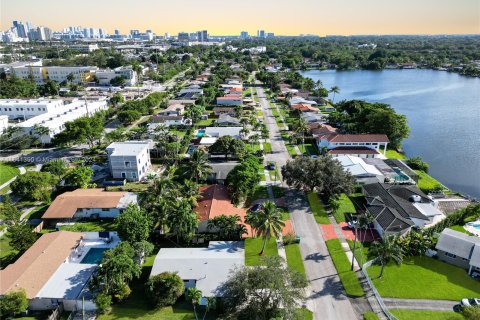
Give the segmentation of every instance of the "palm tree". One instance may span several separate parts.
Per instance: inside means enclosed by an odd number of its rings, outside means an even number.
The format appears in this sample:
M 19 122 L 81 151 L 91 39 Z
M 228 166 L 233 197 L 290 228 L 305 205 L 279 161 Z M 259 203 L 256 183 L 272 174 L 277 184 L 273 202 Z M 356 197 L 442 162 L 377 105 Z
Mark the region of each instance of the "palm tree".
M 197 320 L 198 320 L 198 318 L 196 310 L 196 306 L 199 305 L 200 302 L 202 298 L 202 293 L 199 289 L 195 288 L 191 287 L 193 288 L 189 288 L 185 294 L 185 296 L 186 300 L 191 302 L 194 310 L 195 318 Z
M 189 202 L 184 200 L 175 204 L 172 212 L 167 216 L 167 220 L 166 222 L 170 233 L 176 237 L 177 243 L 179 243 L 180 239 L 189 240 L 194 233 L 198 225 L 198 221 L 196 212 L 192 210 Z
M 178 196 L 178 188 L 174 182 L 168 177 L 160 177 L 155 179 L 153 183 L 149 188 L 144 201 L 146 209 L 153 213 L 157 221 L 161 231 L 165 230 L 164 229 L 164 225 L 166 221 L 168 216 L 172 211 L 176 200 Z
M 302 145 L 304 152 L 305 150 L 305 145 L 304 143 L 305 133 L 308 133 L 310 129 L 307 123 L 304 119 L 300 118 L 295 124 L 295 131 L 296 133 L 301 135 L 302 139 Z
M 202 150 L 198 149 L 194 151 L 194 152 L 190 158 L 187 168 L 187 173 L 194 177 L 197 184 L 199 183 L 199 180 L 203 180 L 207 178 L 212 172 L 212 167 L 208 163 L 208 155 Z
M 264 240 L 261 251 L 258 255 L 263 255 L 268 238 L 269 240 L 272 236 L 274 237 L 278 237 L 281 235 L 283 227 L 285 226 L 284 222 L 282 221 L 280 212 L 272 201 L 268 201 L 263 204 L 262 210 L 258 212 L 258 224 L 256 228 L 258 235 L 262 236 Z
M 194 207 L 198 205 L 197 201 L 200 196 L 198 184 L 197 183 L 187 179 L 188 180 L 184 180 L 182 191 L 182 197 L 188 201 L 189 201 L 193 208 Z
M 383 275 L 384 269 L 386 264 L 393 260 L 398 265 L 402 263 L 403 259 L 403 251 L 401 247 L 398 242 L 398 237 L 391 235 L 389 236 L 384 236 L 381 242 L 374 241 L 369 251 L 374 258 L 375 263 L 381 264 L 381 271 L 379 277 L 381 280 Z
M 250 140 L 252 146 L 258 144 L 260 139 L 260 138 L 259 134 L 254 134 L 249 137 L 249 141 Z
M 39 124 L 35 124 L 33 128 L 34 128 L 35 133 L 39 136 L 39 140 L 41 141 L 42 146 L 44 146 L 44 143 L 42 137 L 49 134 L 50 133 L 50 129 L 46 127 Z
M 340 88 L 337 86 L 333 86 L 330 88 L 330 92 L 334 94 L 333 97 L 332 102 L 334 103 L 335 98 L 335 94 L 338 94 L 340 92 Z

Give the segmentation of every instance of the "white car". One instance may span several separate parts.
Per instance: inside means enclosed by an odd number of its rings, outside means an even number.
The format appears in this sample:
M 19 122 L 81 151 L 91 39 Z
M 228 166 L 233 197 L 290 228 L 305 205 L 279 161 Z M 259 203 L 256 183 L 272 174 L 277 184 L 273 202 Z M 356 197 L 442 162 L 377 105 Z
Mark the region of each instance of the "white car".
M 461 300 L 461 305 L 464 306 L 480 306 L 480 298 L 472 298 L 468 299 L 466 298 Z

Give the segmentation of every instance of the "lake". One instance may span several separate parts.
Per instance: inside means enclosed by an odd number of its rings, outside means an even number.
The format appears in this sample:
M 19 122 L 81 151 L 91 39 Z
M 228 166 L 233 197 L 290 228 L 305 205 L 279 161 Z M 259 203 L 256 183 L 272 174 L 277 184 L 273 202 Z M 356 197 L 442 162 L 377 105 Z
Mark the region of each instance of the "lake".
M 347 71 L 326 70 L 326 71 L 313 70 L 301 72 L 303 76 L 312 78 L 315 82 L 320 79 L 327 89 L 335 85 L 340 88 L 340 93 L 335 95 L 335 101 L 346 99 L 359 99 L 390 104 L 398 113 L 406 115 L 411 129 L 410 137 L 404 140 L 403 149 L 407 156 L 420 156 L 430 165 L 429 174 L 454 191 L 480 199 L 480 79 L 462 76 L 454 73 L 439 71 L 415 69 L 411 70 L 394 70 L 372 71 L 363 70 Z

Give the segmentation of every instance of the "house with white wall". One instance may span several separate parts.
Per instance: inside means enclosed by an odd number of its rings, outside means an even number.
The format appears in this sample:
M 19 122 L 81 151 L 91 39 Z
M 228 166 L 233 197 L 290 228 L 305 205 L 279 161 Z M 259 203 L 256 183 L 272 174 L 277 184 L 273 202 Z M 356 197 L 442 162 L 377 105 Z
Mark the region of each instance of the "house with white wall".
M 328 133 L 330 134 L 320 135 L 316 137 L 317 145 L 319 149 L 327 148 L 329 150 L 334 149 L 338 147 L 366 147 L 381 152 L 385 154 L 389 141 L 388 137 L 384 134 L 350 134 Z
M 123 142 L 112 142 L 106 149 L 108 156 L 110 171 L 113 178 L 120 179 L 125 179 L 129 181 L 141 181 L 146 175 L 151 166 L 150 153 L 150 143 L 145 141 L 127 141 Z
M 27 120 L 36 116 L 47 113 L 52 114 L 58 113 L 64 109 L 64 102 L 60 99 L 0 99 L 0 115 L 4 115 L 8 116 L 9 120 L 14 120 L 18 119 L 23 120 Z

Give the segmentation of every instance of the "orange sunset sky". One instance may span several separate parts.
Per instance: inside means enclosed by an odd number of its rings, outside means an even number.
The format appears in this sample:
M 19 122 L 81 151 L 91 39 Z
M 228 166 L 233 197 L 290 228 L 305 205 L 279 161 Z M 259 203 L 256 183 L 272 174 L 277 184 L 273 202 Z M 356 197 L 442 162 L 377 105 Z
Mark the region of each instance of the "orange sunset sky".
M 151 29 L 158 34 L 168 32 L 175 34 L 181 31 L 191 32 L 206 29 L 213 35 L 235 35 L 242 31 L 247 31 L 254 35 L 259 28 L 280 35 L 297 35 L 303 33 L 323 35 L 384 34 L 480 34 L 480 0 L 304 0 L 245 0 L 239 1 L 217 0 L 84 0 L 77 1 L 61 0 L 0 0 L 0 15 L 1 29 L 5 30 L 11 26 L 12 20 L 29 21 L 36 26 L 47 26 L 56 31 L 68 26 L 75 25 L 86 27 L 104 28 L 111 33 L 116 27 L 123 33 L 128 33 L 130 29 Z

